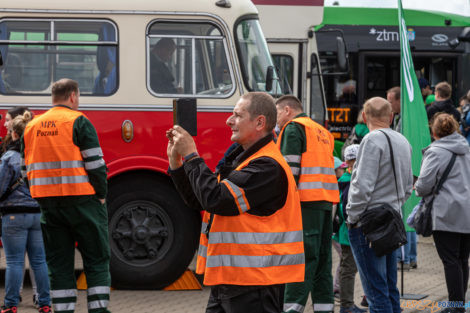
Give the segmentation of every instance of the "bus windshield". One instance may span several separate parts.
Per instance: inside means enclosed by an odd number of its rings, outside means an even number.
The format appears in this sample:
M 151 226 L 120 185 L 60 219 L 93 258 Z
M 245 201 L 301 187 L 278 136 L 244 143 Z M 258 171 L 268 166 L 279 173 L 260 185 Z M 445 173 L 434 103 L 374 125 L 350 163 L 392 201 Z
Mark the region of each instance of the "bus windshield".
M 266 77 L 268 66 L 274 66 L 263 34 L 261 28 L 257 19 L 247 19 L 242 21 L 237 25 L 235 33 L 238 51 L 245 85 L 251 91 L 266 91 L 274 95 L 281 94 L 281 88 L 279 82 L 278 75 L 274 73 L 273 85 L 271 90 L 266 90 Z

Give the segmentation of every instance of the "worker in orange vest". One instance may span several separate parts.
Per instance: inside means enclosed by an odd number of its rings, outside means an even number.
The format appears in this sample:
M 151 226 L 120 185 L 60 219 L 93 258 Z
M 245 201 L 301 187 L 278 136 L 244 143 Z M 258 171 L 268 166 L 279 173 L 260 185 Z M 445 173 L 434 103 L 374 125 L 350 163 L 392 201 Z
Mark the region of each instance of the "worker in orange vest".
M 316 313 L 323 312 L 333 312 L 334 304 L 331 268 L 332 205 L 339 202 L 339 192 L 334 167 L 334 160 L 333 156 L 334 142 L 333 136 L 323 127 L 311 119 L 304 113 L 300 100 L 290 94 L 278 99 L 276 103 L 278 125 L 281 130 L 277 144 L 289 165 L 293 174 L 300 194 L 305 250 L 306 265 L 305 282 L 286 284 L 284 307 L 284 312 L 303 312 L 309 293 L 311 293 L 313 308 Z
M 50 291 L 54 312 L 74 312 L 77 294 L 74 269 L 75 240 L 82 255 L 87 282 L 88 309 L 94 312 L 108 312 L 107 307 L 109 301 L 110 281 L 109 265 L 110 253 L 108 238 L 108 221 L 105 201 L 107 190 L 107 170 L 99 143 L 95 128 L 82 112 L 77 111 L 79 103 L 79 92 L 78 83 L 70 79 L 61 79 L 52 85 L 52 108 L 34 119 L 27 125 L 23 137 L 22 150 L 27 177 L 32 197 L 38 201 L 42 214 L 41 222 L 51 286 Z
M 212 173 L 198 153 L 193 138 L 179 125 L 167 131 L 170 174 L 178 190 L 188 206 L 204 211 L 197 262 L 197 273 L 204 274 L 204 283 L 212 287 L 206 313 L 222 312 L 243 313 L 281 312 L 280 298 L 281 284 L 293 282 L 300 282 L 304 280 L 304 253 L 302 237 L 302 226 L 299 197 L 289 167 L 273 141 L 272 131 L 276 123 L 276 112 L 274 100 L 268 93 L 255 92 L 244 95 L 239 100 L 227 122 L 232 131 L 231 140 L 240 144 L 226 158 L 218 173 Z

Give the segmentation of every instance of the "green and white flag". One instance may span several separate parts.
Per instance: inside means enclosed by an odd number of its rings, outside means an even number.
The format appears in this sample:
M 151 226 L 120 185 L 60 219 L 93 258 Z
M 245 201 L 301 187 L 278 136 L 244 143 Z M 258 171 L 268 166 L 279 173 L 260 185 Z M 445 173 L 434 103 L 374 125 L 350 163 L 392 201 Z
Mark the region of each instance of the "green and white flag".
M 408 38 L 408 32 L 405 21 L 403 11 L 401 0 L 398 0 L 398 20 L 400 37 L 401 65 L 401 81 L 400 85 L 401 89 L 401 132 L 407 138 L 411 145 L 413 150 L 412 155 L 412 165 L 413 175 L 418 177 L 419 175 L 422 157 L 422 150 L 431 143 L 427 115 L 423 99 L 414 68 Z M 404 218 L 405 220 L 413 208 L 419 201 L 414 192 L 404 206 Z M 411 230 L 406 223 L 407 230 Z

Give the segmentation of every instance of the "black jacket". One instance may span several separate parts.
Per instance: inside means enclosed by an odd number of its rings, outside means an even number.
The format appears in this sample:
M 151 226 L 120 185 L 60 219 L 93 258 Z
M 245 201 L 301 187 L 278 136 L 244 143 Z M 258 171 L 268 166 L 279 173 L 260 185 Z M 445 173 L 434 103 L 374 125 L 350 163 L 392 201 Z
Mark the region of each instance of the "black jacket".
M 347 213 L 346 208 L 348 201 L 349 192 L 350 186 L 350 181 L 346 181 L 348 182 L 338 182 L 338 185 L 341 192 L 341 197 L 340 199 L 343 210 L 342 209 L 343 214 L 342 219 L 343 217 L 344 221 L 347 221 L 348 217 Z
M 274 160 L 268 157 L 263 157 L 252 160 L 246 167 L 239 171 L 233 171 L 237 166 L 260 149 L 273 140 L 273 135 L 269 134 L 244 151 L 242 146 L 239 146 L 226 157 L 225 162 L 219 169 L 218 173 L 213 173 L 207 166 L 202 158 L 197 158 L 185 163 L 180 168 L 168 171 L 178 191 L 188 206 L 198 210 L 205 210 L 210 213 L 225 216 L 240 215 L 236 201 L 224 183 L 218 183 L 217 174 L 221 176 L 221 180 L 227 179 L 243 190 L 250 207 L 247 213 L 259 216 L 269 216 L 284 206 L 287 196 L 287 190 L 288 182 L 286 174 L 281 166 Z
M 174 79 L 173 75 L 167 65 L 161 60 L 152 53 L 151 52 L 150 59 L 150 86 L 153 91 L 157 93 L 170 94 L 176 94 L 177 91 L 174 85 Z
M 434 115 L 439 112 L 444 112 L 453 115 L 457 122 L 460 122 L 460 119 L 461 115 L 457 109 L 455 108 L 451 99 L 445 99 L 447 100 L 439 101 L 435 101 L 432 105 L 428 106 L 426 110 L 427 112 L 428 120 L 431 121 Z

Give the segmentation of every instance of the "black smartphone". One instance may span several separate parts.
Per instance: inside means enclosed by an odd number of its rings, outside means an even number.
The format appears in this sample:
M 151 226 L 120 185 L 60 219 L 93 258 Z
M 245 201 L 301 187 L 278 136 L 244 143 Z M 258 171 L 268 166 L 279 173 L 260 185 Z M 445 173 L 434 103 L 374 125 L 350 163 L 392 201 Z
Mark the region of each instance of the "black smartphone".
M 178 99 L 173 99 L 173 124 L 178 125 L 186 130 L 189 134 L 193 136 L 197 136 L 197 103 L 195 98 L 182 98 Z

